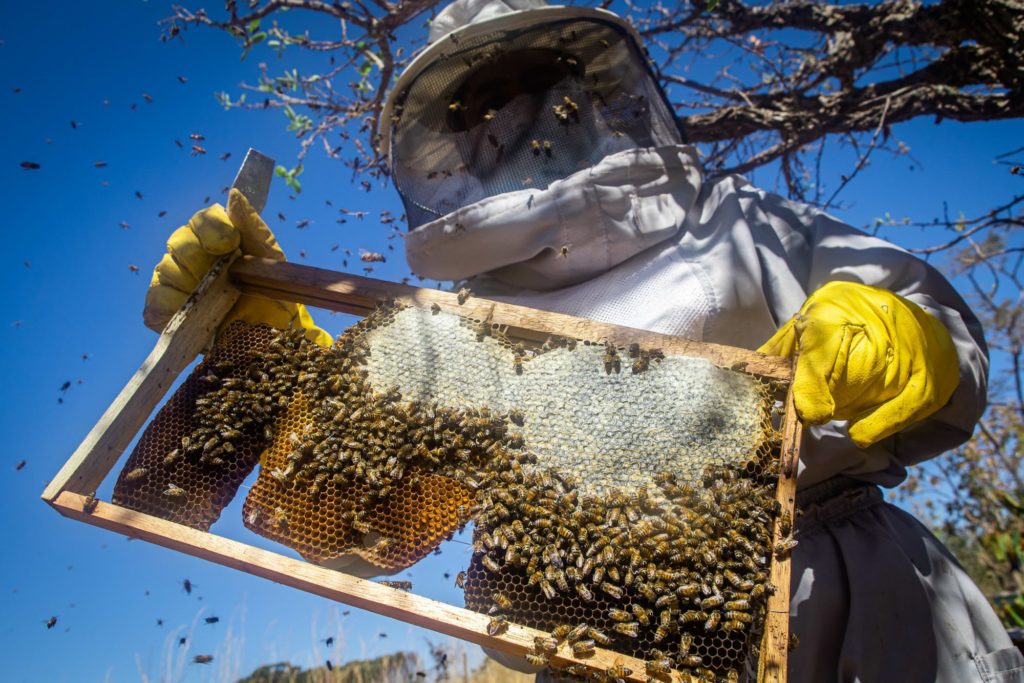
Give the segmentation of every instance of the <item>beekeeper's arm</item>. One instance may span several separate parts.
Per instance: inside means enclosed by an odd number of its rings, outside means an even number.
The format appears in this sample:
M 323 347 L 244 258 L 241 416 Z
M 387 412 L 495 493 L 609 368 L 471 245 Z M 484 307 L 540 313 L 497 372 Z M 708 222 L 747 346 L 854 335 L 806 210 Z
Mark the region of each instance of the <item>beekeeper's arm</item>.
M 758 247 L 763 269 L 773 275 L 764 278 L 764 289 L 781 330 L 764 345 L 766 351 L 780 353 L 801 352 L 794 384 L 797 403 L 812 424 L 845 419 L 851 443 L 836 443 L 843 428 L 834 422 L 816 430 L 817 440 L 834 450 L 885 450 L 900 466 L 912 465 L 966 442 L 985 407 L 988 359 L 980 324 L 961 297 L 936 269 L 896 246 L 863 233 L 816 210 L 759 191 L 760 229 L 771 229 L 774 238 Z M 802 304 L 794 304 L 795 283 L 809 296 Z
M 227 209 L 217 204 L 196 213 L 187 224 L 177 229 L 168 239 L 167 252 L 155 268 L 147 294 L 144 312 L 144 323 L 152 329 L 160 333 L 218 258 L 240 248 L 243 253 L 283 261 L 285 257 L 273 234 L 243 194 L 236 189 L 231 189 Z M 238 320 L 254 323 L 264 323 L 276 328 L 300 327 L 305 330 L 307 338 L 323 346 L 331 346 L 331 336 L 314 324 L 305 306 L 252 296 L 243 295 L 228 314 L 222 325 Z

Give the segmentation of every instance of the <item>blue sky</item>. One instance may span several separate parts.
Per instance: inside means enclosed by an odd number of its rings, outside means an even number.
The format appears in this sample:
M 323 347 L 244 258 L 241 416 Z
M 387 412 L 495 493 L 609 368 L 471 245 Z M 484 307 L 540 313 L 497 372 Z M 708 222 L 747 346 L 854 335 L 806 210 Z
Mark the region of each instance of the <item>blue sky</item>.
M 286 65 L 257 49 L 242 63 L 236 46 L 219 31 L 188 31 L 183 42 L 160 43 L 157 22 L 171 12 L 169 2 L 107 1 L 88 3 L 0 3 L 0 175 L 4 212 L 0 281 L 6 294 L 0 314 L 0 370 L 5 380 L 0 429 L 6 440 L 0 467 L 0 500 L 4 501 L 6 560 L 0 567 L 0 634 L 9 681 L 62 681 L 215 680 L 248 673 L 259 664 L 286 659 L 306 666 L 379 654 L 408 646 L 422 651 L 428 632 L 349 608 L 234 571 L 62 518 L 38 499 L 41 491 L 152 348 L 157 336 L 142 325 L 141 310 L 149 274 L 171 231 L 229 184 L 250 145 L 291 167 L 298 146 L 278 113 L 224 111 L 212 94 L 255 79 L 257 61 L 267 61 L 273 73 Z M 920 164 L 880 157 L 851 183 L 836 214 L 859 227 L 886 213 L 930 219 L 948 202 L 951 213 L 972 215 L 1020 191 L 1020 180 L 992 162 L 994 156 L 1020 145 L 1024 130 L 1020 122 L 964 126 L 920 121 L 895 128 Z M 380 211 L 403 212 L 390 188 L 368 193 L 350 183 L 351 173 L 314 150 L 306 164 L 302 193 L 293 199 L 280 181 L 273 186 L 266 213 L 290 259 L 341 271 L 344 249 L 351 249 L 350 269 L 361 273 L 360 247 L 388 255 L 373 275 L 397 281 L 408 273 L 400 247 L 377 221 Z M 466 545 L 455 544 L 410 573 L 418 593 L 455 602 L 462 599 L 442 573 L 455 574 L 467 561 Z M 238 497 L 214 531 L 266 547 L 275 546 L 243 530 Z M 213 666 L 186 665 L 161 678 L 180 652 L 176 639 L 191 630 L 188 654 L 217 654 Z M 352 319 L 320 312 L 315 319 L 334 334 Z M 337 224 L 339 207 L 370 212 L 364 220 Z M 205 135 L 206 155 L 189 154 L 189 134 Z M 849 157 L 841 154 L 829 161 L 837 174 L 849 166 Z M 908 230 L 899 239 L 918 244 L 928 236 Z M 775 178 L 764 172 L 755 179 L 772 189 Z M 319 640 L 331 635 L 339 641 L 330 652 Z M 181 587 L 187 577 L 197 586 L 190 597 Z M 39 170 L 22 170 L 22 160 L 41 164 Z M 51 615 L 59 620 L 51 631 L 44 624 Z M 218 624 L 204 624 L 205 616 L 220 616 Z

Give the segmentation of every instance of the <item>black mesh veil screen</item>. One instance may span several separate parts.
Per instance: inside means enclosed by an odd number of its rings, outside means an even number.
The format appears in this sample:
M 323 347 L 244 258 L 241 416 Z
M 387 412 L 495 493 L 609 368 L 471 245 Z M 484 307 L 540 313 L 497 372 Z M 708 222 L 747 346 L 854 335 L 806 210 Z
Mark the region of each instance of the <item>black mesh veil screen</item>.
M 392 118 L 392 170 L 395 184 L 403 198 L 411 229 L 487 197 L 527 188 L 543 188 L 622 150 L 680 142 L 677 122 L 630 34 L 612 23 L 589 19 L 549 23 L 517 31 L 502 31 L 446 42 L 452 49 L 418 75 L 399 99 Z

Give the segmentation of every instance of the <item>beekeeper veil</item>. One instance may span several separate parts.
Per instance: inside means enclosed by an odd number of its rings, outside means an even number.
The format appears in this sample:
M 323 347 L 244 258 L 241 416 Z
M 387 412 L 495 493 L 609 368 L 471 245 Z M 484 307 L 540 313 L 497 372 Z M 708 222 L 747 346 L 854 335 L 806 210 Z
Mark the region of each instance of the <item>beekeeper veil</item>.
M 540 0 L 457 0 L 432 21 L 428 47 L 409 65 L 388 97 L 381 119 L 382 149 L 388 158 L 394 182 L 403 199 L 411 230 L 485 198 L 529 188 L 542 189 L 619 151 L 678 143 L 681 138 L 677 123 L 655 79 L 633 28 L 616 15 L 603 10 L 548 6 Z

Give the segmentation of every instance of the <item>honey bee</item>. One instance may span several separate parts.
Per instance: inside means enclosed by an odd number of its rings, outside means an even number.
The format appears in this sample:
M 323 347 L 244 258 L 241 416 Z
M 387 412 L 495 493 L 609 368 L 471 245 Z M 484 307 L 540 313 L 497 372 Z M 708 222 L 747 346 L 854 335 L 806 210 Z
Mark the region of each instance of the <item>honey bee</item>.
M 584 637 L 589 627 L 589 625 L 585 623 L 581 623 L 570 630 L 566 637 L 569 643 L 575 643 Z
M 515 355 L 513 359 L 513 369 L 517 375 L 523 375 L 523 356 L 519 355 Z
M 743 623 L 749 623 L 752 621 L 752 617 L 749 612 L 733 611 L 726 611 L 723 616 L 727 620 Z
M 750 604 L 748 600 L 742 599 L 729 601 L 724 603 L 724 609 L 746 612 L 750 610 Z
M 792 517 L 789 511 L 785 510 L 780 517 L 779 526 L 780 533 L 784 536 L 789 536 L 792 531 Z
M 176 448 L 168 453 L 163 460 L 162 464 L 166 467 L 172 466 L 181 456 L 180 449 Z
M 639 628 L 639 622 L 619 622 L 621 623 L 616 623 L 612 626 L 612 630 L 619 634 L 634 638 L 638 638 Z
M 539 583 L 542 591 L 547 599 L 552 600 L 556 598 L 557 594 L 555 589 L 547 579 L 541 579 Z
M 678 661 L 680 665 L 688 667 L 696 667 L 701 666 L 702 662 L 702 658 L 698 655 L 684 655 L 679 657 L 677 661 Z
M 487 626 L 487 633 L 491 636 L 497 636 L 504 632 L 508 629 L 508 621 L 501 616 L 490 619 Z
M 572 644 L 572 650 L 575 657 L 590 657 L 596 652 L 595 640 L 587 639 L 577 641 Z
M 495 604 L 501 609 L 506 610 L 511 609 L 513 604 L 511 600 L 501 592 L 495 592 L 492 594 L 492 598 Z
M 680 616 L 679 621 L 681 624 L 685 624 L 705 620 L 708 616 L 705 612 L 693 610 L 686 611 Z
M 147 469 L 144 467 L 139 467 L 133 469 L 126 474 L 124 478 L 126 482 L 134 483 L 146 477 L 147 473 Z
M 164 495 L 175 499 L 179 499 L 187 498 L 187 494 L 186 490 L 178 486 L 173 483 L 169 483 L 167 489 L 164 491 Z
M 697 595 L 700 590 L 700 584 L 694 583 L 684 584 L 676 588 L 676 594 L 681 597 L 686 598 L 691 598 Z
M 550 140 L 543 140 L 543 148 L 545 153 L 548 158 L 552 157 L 552 144 Z
M 789 557 L 791 550 L 798 545 L 798 541 L 797 541 L 791 537 L 778 541 L 774 548 L 774 552 L 776 559 L 783 560 Z
M 630 621 L 633 617 L 630 613 L 624 610 L 612 608 L 608 612 L 609 618 L 616 622 L 625 622 Z
M 678 596 L 673 593 L 668 593 L 661 596 L 656 600 L 655 605 L 657 608 L 668 607 L 678 607 Z
M 562 624 L 557 626 L 552 630 L 551 635 L 554 638 L 559 641 L 564 640 L 569 636 L 573 629 L 572 627 L 566 624 Z
M 214 657 L 213 655 L 205 654 L 199 654 L 194 656 L 193 661 L 194 663 L 203 664 L 207 664 L 213 661 Z
M 459 305 L 463 305 L 470 297 L 473 294 L 469 288 L 463 287 L 457 293 L 457 300 Z
M 408 581 L 397 581 L 381 580 L 377 582 L 382 585 L 404 591 L 411 591 L 413 586 L 412 582 Z
M 457 588 L 464 589 L 465 586 L 466 572 L 461 570 L 456 577 L 455 584 Z
M 621 664 L 616 664 L 605 671 L 606 676 L 613 679 L 624 679 L 632 674 L 633 670 Z
M 544 654 L 528 653 L 524 654 L 526 659 L 532 666 L 547 666 L 549 662 L 548 656 Z
M 693 642 L 693 634 L 685 633 L 680 636 L 679 647 L 679 656 L 685 656 L 688 654 Z
M 577 664 L 573 664 L 564 668 L 563 671 L 569 675 L 578 678 L 586 678 L 590 673 L 589 669 L 585 666 Z
M 558 639 L 551 637 L 538 636 L 534 638 L 535 649 L 538 653 L 545 654 L 554 654 L 558 648 Z
M 666 638 L 669 634 L 670 629 L 666 626 L 662 624 L 657 627 L 653 636 L 653 641 L 656 643 L 660 642 Z
M 86 496 L 83 502 L 83 512 L 90 515 L 94 512 L 98 505 L 98 501 L 95 495 L 95 491 Z
M 723 596 L 719 594 L 715 594 L 704 599 L 700 602 L 700 607 L 705 610 L 720 606 L 725 602 Z
M 662 657 L 654 659 L 645 662 L 645 670 L 648 675 L 653 676 L 665 676 L 671 671 L 672 665 L 672 661 L 666 657 Z
M 539 156 L 541 149 L 541 145 L 540 140 L 534 139 L 530 141 L 531 150 L 535 156 Z
M 581 599 L 585 602 L 592 602 L 594 599 L 593 593 L 582 583 L 578 583 L 575 587 L 578 594 Z
M 608 646 L 611 642 L 611 638 L 604 632 L 591 626 L 586 632 L 590 639 L 603 646 Z
M 638 605 L 630 605 L 631 609 L 637 621 L 644 626 L 648 626 L 650 623 L 650 611 Z
M 559 255 L 563 258 L 567 258 L 570 252 L 572 244 L 566 243 L 561 246 L 559 250 Z
M 721 619 L 721 614 L 716 611 L 710 614 L 705 622 L 704 627 L 706 631 L 714 631 L 718 626 Z

